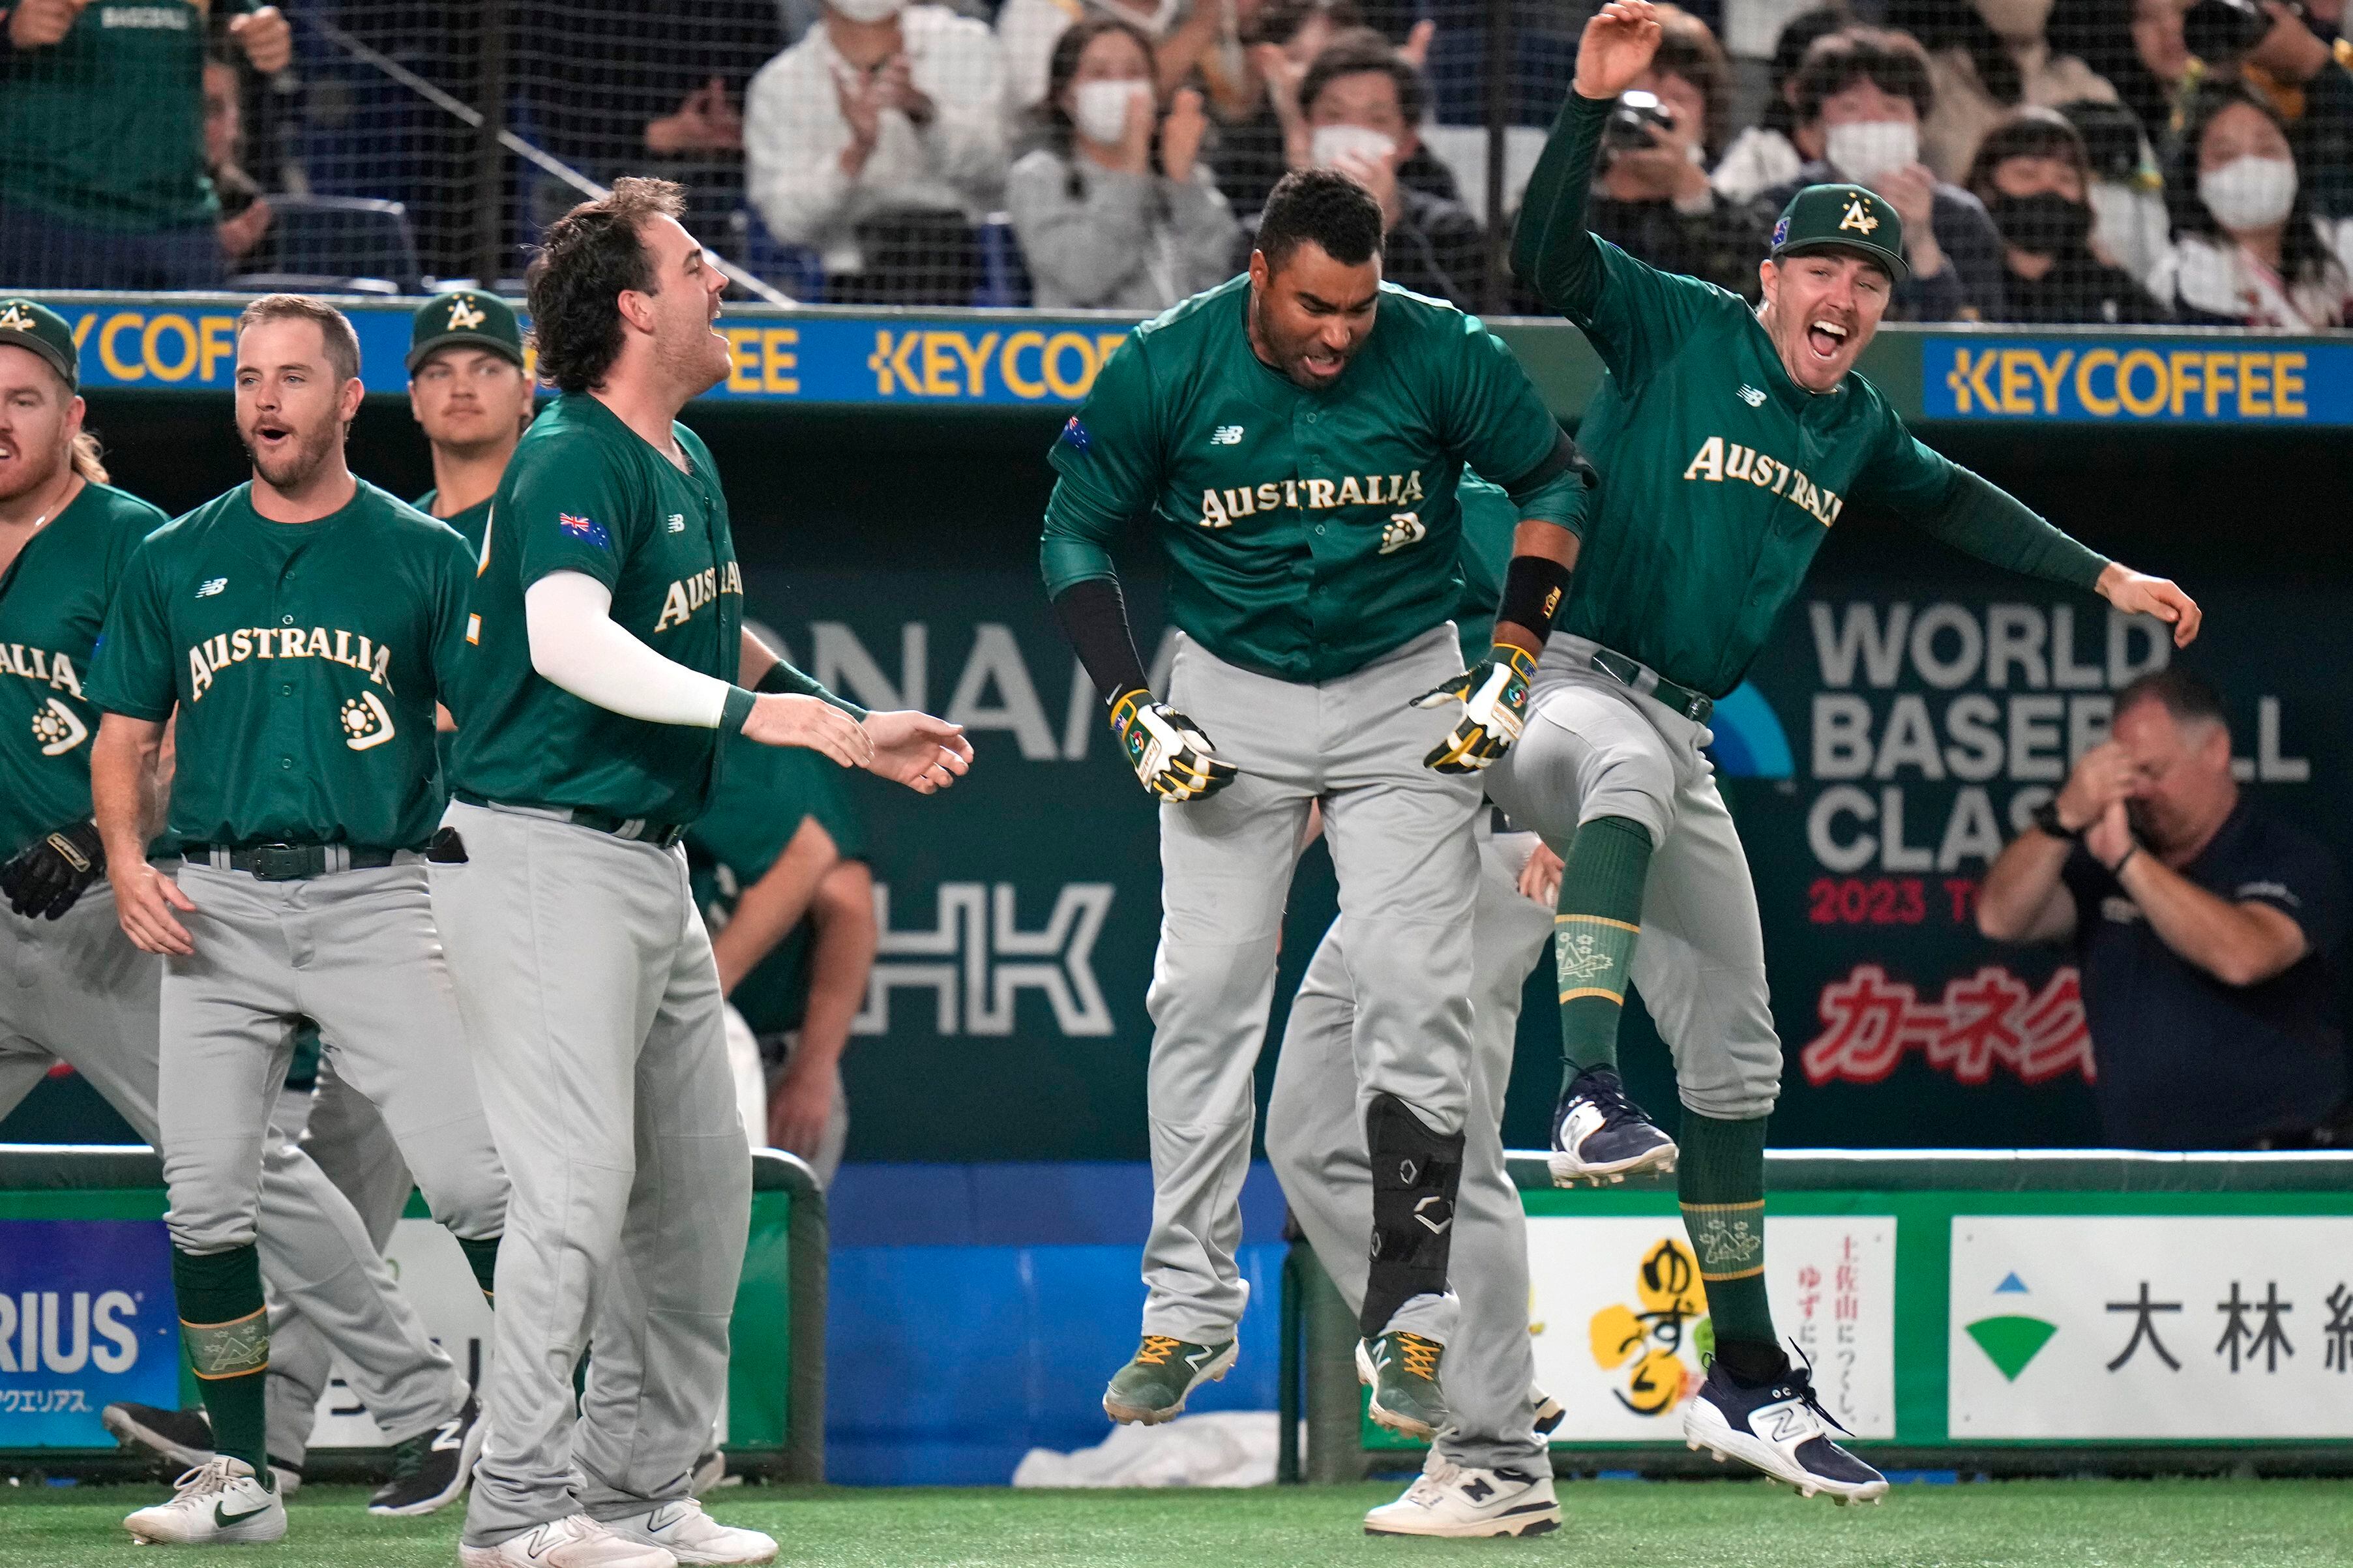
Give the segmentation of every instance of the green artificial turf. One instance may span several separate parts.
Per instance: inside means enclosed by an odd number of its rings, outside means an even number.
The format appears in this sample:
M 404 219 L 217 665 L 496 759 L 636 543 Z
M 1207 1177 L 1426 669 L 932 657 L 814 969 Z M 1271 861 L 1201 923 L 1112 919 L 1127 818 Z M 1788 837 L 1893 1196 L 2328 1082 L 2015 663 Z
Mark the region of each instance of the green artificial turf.
M 1199 1564 L 1207 1568 L 1477 1561 L 1639 1568 L 2353 1568 L 2353 1482 L 2313 1480 L 2049 1480 L 1898 1486 L 1883 1506 L 1844 1510 L 1751 1481 L 1643 1483 L 1609 1480 L 1562 1484 L 1563 1530 L 1528 1542 L 1440 1542 L 1365 1538 L 1359 1515 L 1397 1490 L 1380 1486 L 1215 1491 L 1019 1492 L 1005 1489 L 726 1489 L 711 1500 L 719 1519 L 768 1531 L 784 1544 L 779 1563 L 803 1568 L 1126 1568 L 1132 1564 Z M 364 1513 L 361 1488 L 309 1488 L 292 1500 L 290 1536 L 279 1547 L 135 1551 L 119 1522 L 123 1513 L 165 1495 L 158 1486 L 0 1489 L 0 1564 L 63 1568 L 125 1563 L 390 1568 L 454 1564 L 459 1509 L 423 1520 L 375 1520 Z

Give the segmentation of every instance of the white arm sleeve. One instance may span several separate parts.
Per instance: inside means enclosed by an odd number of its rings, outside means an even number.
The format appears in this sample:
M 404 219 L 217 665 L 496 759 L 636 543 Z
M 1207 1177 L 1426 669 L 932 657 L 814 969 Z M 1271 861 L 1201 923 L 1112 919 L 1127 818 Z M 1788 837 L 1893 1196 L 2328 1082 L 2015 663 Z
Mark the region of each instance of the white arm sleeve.
M 580 572 L 557 570 L 531 584 L 525 595 L 528 638 L 533 669 L 543 678 L 584 700 L 622 715 L 651 722 L 713 729 L 720 727 L 730 687 L 727 682 L 686 668 L 655 651 L 610 618 L 611 592 L 594 577 Z

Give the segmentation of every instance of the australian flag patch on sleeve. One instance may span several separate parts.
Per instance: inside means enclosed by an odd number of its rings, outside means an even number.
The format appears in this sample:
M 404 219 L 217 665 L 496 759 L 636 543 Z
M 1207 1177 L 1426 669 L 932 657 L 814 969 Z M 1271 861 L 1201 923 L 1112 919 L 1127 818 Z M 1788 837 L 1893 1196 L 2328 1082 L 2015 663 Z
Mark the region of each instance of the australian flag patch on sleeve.
M 1084 456 L 1089 452 L 1091 445 L 1090 433 L 1078 416 L 1073 415 L 1065 422 L 1059 441 L 1078 455 Z
M 611 551 L 611 541 L 607 529 L 590 517 L 559 512 L 557 521 L 560 528 L 567 534 L 593 544 L 603 550 Z

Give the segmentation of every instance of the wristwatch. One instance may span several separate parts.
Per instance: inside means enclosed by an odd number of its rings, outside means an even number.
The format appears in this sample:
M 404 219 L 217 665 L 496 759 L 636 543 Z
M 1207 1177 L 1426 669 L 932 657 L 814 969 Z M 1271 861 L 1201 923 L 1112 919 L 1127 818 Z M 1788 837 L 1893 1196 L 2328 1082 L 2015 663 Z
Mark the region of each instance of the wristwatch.
M 2069 841 L 2080 841 L 2081 829 L 2071 830 L 2064 826 L 2060 816 L 2055 795 L 2036 808 L 2031 816 L 2031 825 L 2041 832 L 2054 837 Z

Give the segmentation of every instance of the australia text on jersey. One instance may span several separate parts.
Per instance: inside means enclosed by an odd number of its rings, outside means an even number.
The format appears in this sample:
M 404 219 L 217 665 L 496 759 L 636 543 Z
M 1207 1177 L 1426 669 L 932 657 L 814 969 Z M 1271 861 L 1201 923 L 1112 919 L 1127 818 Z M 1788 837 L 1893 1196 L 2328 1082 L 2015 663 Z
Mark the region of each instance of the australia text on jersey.
M 743 586 L 738 563 L 732 560 L 683 579 L 673 581 L 667 591 L 663 608 L 653 629 L 657 633 L 683 623 L 722 594 L 743 595 Z
M 1289 479 L 1224 489 L 1204 489 L 1200 526 L 1213 528 L 1229 527 L 1233 521 L 1280 508 L 1320 510 L 1356 505 L 1396 505 L 1426 499 L 1418 468 L 1407 474 L 1348 476 L 1335 482 L 1327 479 Z
M 190 675 L 190 701 L 202 700 L 220 670 L 249 659 L 322 658 L 364 671 L 374 683 L 387 691 L 394 690 L 388 677 L 391 648 L 373 642 L 366 635 L 316 626 L 307 631 L 300 627 L 252 627 L 217 634 L 191 646 L 187 651 Z
M 1844 506 L 1842 498 L 1818 486 L 1788 464 L 1738 444 L 1728 444 L 1721 435 L 1709 437 L 1685 470 L 1683 479 L 1720 482 L 1745 480 L 1802 507 L 1826 527 L 1833 523 Z
M 70 657 L 64 653 L 51 653 L 20 644 L 0 644 L 0 671 L 25 679 L 45 682 L 54 690 L 67 690 L 79 699 L 82 694 L 79 673 Z

